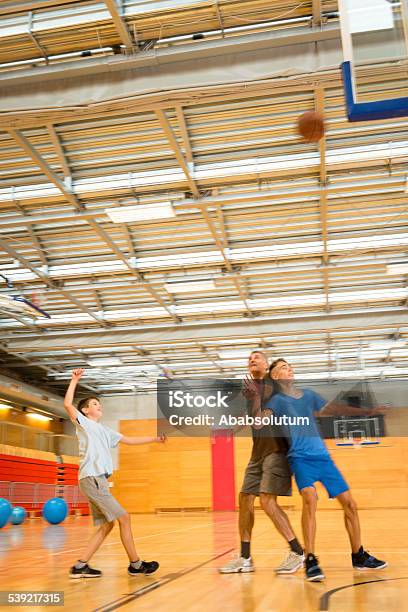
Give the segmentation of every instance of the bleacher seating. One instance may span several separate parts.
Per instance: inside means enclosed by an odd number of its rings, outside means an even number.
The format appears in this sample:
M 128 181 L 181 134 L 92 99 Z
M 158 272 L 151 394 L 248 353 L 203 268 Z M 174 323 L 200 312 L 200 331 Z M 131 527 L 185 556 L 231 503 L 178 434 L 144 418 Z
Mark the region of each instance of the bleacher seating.
M 68 504 L 70 513 L 89 514 L 89 507 L 87 501 L 78 488 L 78 459 L 71 457 L 60 457 L 58 462 L 56 456 L 52 453 L 4 445 L 0 445 L 0 497 L 8 499 L 12 504 L 22 506 L 33 516 L 40 514 L 43 503 L 53 497 L 63 497 Z

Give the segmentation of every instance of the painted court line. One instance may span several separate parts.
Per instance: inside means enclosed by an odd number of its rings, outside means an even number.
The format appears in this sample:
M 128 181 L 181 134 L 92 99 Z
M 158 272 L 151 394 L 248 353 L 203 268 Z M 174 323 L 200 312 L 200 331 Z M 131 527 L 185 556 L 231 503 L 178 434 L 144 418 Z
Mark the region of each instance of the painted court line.
M 320 598 L 319 607 L 319 612 L 329 612 L 330 600 L 331 596 L 337 592 L 343 590 L 373 583 L 385 582 L 401 580 L 407 580 L 407 577 L 402 577 L 400 578 L 389 578 L 373 580 L 365 581 L 366 582 L 355 583 L 335 588 L 327 592 Z
M 166 575 L 154 582 L 139 589 L 132 593 L 123 596 L 101 607 L 94 609 L 93 612 L 110 612 L 130 603 L 146 594 L 147 594 L 179 578 L 187 575 L 202 567 L 223 556 L 233 551 L 235 549 L 229 549 L 203 562 L 184 571 L 177 572 Z
M 206 524 L 196 525 L 191 527 L 168 531 L 151 534 L 145 536 L 135 537 L 134 540 L 137 541 L 150 538 L 153 538 L 157 536 L 165 536 L 169 534 L 179 533 L 214 525 L 215 524 L 211 522 Z M 59 555 L 77 551 L 83 549 L 83 545 L 82 547 L 75 548 L 54 553 L 51 555 Z M 103 544 L 104 547 L 119 544 L 121 543 L 120 539 L 119 541 L 107 542 Z M 228 523 L 231 521 L 225 521 L 221 523 Z M 216 524 L 221 524 L 220 522 Z

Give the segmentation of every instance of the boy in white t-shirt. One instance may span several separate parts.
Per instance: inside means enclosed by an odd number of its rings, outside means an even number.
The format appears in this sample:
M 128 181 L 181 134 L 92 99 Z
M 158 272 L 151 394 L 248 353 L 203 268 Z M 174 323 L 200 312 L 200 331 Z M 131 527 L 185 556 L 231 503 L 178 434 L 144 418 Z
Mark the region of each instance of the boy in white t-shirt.
M 101 545 L 114 526 L 114 521 L 118 520 L 121 540 L 129 558 L 128 574 L 133 575 L 150 574 L 157 570 L 160 565 L 155 561 L 147 562 L 140 559 L 136 551 L 132 534 L 130 516 L 110 493 L 107 479 L 112 473 L 113 467 L 110 449 L 116 447 L 119 442 L 124 444 L 133 445 L 154 442 L 165 442 L 165 436 L 144 438 L 125 436 L 98 422 L 102 415 L 102 407 L 98 397 L 89 397 L 81 400 L 78 405 L 78 409 L 74 407 L 73 400 L 76 387 L 83 374 L 84 369 L 75 369 L 64 399 L 64 406 L 71 420 L 75 425 L 79 443 L 80 468 L 78 477 L 79 481 L 79 487 L 89 501 L 94 523 L 98 528 L 92 537 L 81 557 L 70 570 L 70 578 L 93 577 L 100 577 L 103 572 L 89 567 L 88 562 Z

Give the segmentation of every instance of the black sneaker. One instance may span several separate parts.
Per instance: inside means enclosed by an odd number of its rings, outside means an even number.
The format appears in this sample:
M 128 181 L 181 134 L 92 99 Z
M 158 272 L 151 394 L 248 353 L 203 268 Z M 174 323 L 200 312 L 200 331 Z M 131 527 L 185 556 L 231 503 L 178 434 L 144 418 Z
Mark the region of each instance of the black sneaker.
M 96 578 L 102 576 L 102 571 L 91 568 L 87 563 L 85 566 L 80 569 L 78 569 L 74 566 L 70 568 L 69 576 L 74 579 L 81 578 Z
M 308 554 L 305 560 L 305 573 L 307 581 L 314 581 L 318 582 L 324 580 L 325 576 L 318 564 L 318 559 L 312 554 Z
M 136 568 L 131 564 L 129 565 L 128 570 L 128 574 L 134 576 L 134 575 L 145 574 L 151 574 L 155 572 L 159 567 L 159 563 L 155 561 L 147 562 L 142 560 L 140 568 Z
M 352 555 L 352 562 L 353 568 L 360 570 L 378 570 L 387 567 L 388 563 L 380 560 L 371 555 L 361 547 L 358 553 Z

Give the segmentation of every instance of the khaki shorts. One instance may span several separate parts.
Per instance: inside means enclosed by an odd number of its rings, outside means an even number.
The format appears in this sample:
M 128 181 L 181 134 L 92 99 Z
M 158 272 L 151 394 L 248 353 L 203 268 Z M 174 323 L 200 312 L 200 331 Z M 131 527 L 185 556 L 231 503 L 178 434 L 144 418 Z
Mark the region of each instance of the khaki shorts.
M 256 495 L 263 493 L 280 496 L 292 496 L 291 479 L 291 470 L 286 455 L 282 453 L 272 453 L 258 461 L 250 461 L 246 469 L 241 492 L 244 493 Z
M 126 512 L 119 503 L 112 495 L 109 490 L 107 478 L 103 475 L 98 476 L 91 476 L 83 478 L 79 480 L 79 487 L 83 494 L 88 498 L 92 514 L 94 524 L 99 525 L 116 520 Z

